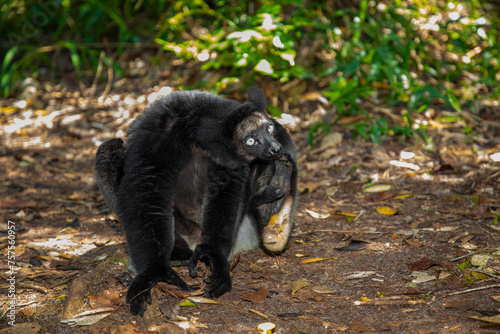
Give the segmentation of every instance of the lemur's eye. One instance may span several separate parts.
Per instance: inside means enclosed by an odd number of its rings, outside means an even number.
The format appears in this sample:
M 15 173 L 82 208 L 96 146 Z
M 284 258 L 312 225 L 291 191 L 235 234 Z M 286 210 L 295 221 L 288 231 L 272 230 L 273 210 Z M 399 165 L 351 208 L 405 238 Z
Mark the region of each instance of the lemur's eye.
M 245 145 L 248 146 L 252 146 L 256 144 L 256 140 L 254 138 L 250 137 L 248 137 L 245 141 Z
M 267 127 L 268 134 L 269 133 L 273 133 L 274 129 L 274 125 L 271 123 L 269 123 Z

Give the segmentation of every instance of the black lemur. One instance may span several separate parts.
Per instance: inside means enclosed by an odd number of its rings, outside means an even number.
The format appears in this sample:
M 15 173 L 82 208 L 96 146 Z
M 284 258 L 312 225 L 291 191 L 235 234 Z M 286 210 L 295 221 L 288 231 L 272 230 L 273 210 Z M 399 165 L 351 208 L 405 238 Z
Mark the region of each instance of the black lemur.
M 118 215 L 125 230 L 131 264 L 136 273 L 127 294 L 132 313 L 142 315 L 146 308 L 145 302 L 151 303 L 150 289 L 159 281 L 166 281 L 188 291 L 188 286 L 170 266 L 172 260 L 190 260 L 190 273 L 196 275 L 196 262 L 203 256 L 208 258 L 212 271 L 206 291 L 207 296 L 217 297 L 232 289 L 229 271 L 229 259 L 238 252 L 255 248 L 262 244 L 270 251 L 279 252 L 285 248 L 294 223 L 293 217 L 296 205 L 297 189 L 297 160 L 295 147 L 286 129 L 265 114 L 266 98 L 258 88 L 248 90 L 248 101 L 242 103 L 205 92 L 195 91 L 174 92 L 156 101 L 139 115 L 128 131 L 126 144 L 120 139 L 112 139 L 100 145 L 96 158 L 97 183 L 108 203 Z

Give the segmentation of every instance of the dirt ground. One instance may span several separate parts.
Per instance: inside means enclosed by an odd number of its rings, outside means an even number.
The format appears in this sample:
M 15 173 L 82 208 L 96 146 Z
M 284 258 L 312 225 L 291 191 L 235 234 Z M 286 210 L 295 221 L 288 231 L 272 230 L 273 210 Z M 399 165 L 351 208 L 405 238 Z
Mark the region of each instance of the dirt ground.
M 307 143 L 307 125 L 321 109 L 329 111 L 333 108 L 311 96 L 295 103 L 289 111 L 301 119 L 293 134 L 299 153 L 300 194 L 295 227 L 287 250 L 279 256 L 256 250 L 242 255 L 234 262 L 232 291 L 214 301 L 200 299 L 199 294 L 187 295 L 174 286 L 160 283 L 153 290 L 153 301 L 144 317 L 132 316 L 124 301 L 130 277 L 127 272 L 128 263 L 121 225 L 107 208 L 95 184 L 93 160 L 99 143 L 114 136 L 121 136 L 132 120 L 158 92 L 163 83 L 145 88 L 138 84 L 133 91 L 115 84 L 107 98 L 84 98 L 78 93 L 49 83 L 39 86 L 24 108 L 19 98 L 1 101 L 0 192 L 0 276 L 0 333 L 256 333 L 260 323 L 270 322 L 276 325 L 277 333 L 498 333 L 500 329 L 500 222 L 500 163 L 493 158 L 500 152 L 500 109 L 483 118 L 465 113 L 461 121 L 449 123 L 434 119 L 428 131 L 436 146 L 428 147 L 420 140 L 403 141 L 388 137 L 381 145 L 352 139 L 340 125 L 327 136 L 318 135 L 313 149 Z M 186 267 L 178 267 L 181 276 L 194 291 L 203 287 L 203 278 L 210 272 L 201 266 L 201 278 L 190 278 Z M 464 120 L 473 127 L 474 135 L 463 134 Z M 385 191 L 370 192 L 369 185 L 386 185 Z M 18 302 L 15 310 L 9 309 L 13 292 Z M 79 316 L 75 321 L 75 315 L 92 310 L 95 314 Z M 12 263 L 17 271 L 9 271 Z

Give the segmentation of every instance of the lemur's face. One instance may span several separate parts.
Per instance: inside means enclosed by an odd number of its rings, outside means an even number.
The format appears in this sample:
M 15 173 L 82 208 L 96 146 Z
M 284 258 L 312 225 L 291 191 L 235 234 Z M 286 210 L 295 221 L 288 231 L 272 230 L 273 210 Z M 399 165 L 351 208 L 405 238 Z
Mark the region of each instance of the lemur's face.
M 274 124 L 271 120 L 260 113 L 253 113 L 239 124 L 236 131 L 236 143 L 238 147 L 238 150 L 246 160 L 251 161 L 257 158 L 265 160 L 274 160 L 279 158 L 282 153 L 282 146 L 276 140 L 274 136 L 275 128 Z

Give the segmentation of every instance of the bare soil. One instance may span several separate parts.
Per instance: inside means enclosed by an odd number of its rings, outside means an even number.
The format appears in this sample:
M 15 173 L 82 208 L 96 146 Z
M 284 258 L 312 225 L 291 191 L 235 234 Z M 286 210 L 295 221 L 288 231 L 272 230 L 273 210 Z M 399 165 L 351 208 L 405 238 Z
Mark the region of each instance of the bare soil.
M 147 103 L 147 97 L 164 84 L 161 80 L 149 87 L 136 81 L 133 91 L 128 84 L 102 100 L 79 97 L 79 93 L 46 83 L 26 108 L 5 109 L 16 104 L 15 100 L 2 100 L 0 162 L 0 264 L 1 270 L 0 292 L 0 333 L 257 333 L 258 324 L 274 322 L 278 333 L 498 333 L 500 301 L 500 223 L 495 222 L 500 210 L 500 164 L 492 159 L 492 154 L 500 152 L 499 130 L 500 116 L 486 119 L 464 113 L 475 134 L 469 137 L 462 132 L 463 123 L 436 123 L 428 130 L 435 147 L 426 148 L 424 142 L 415 139 L 404 142 L 392 136 L 379 145 L 352 139 L 340 126 L 332 130 L 339 133 L 335 143 L 318 135 L 313 149 L 307 143 L 307 121 L 312 119 L 321 101 L 298 102 L 290 108 L 303 122 L 292 134 L 300 153 L 300 195 L 295 228 L 287 250 L 281 255 L 266 254 L 262 249 L 243 254 L 234 262 L 232 291 L 211 304 L 192 298 L 173 286 L 161 282 L 153 290 L 153 301 L 144 317 L 132 316 L 124 301 L 128 284 L 126 247 L 121 225 L 106 207 L 95 183 L 93 160 L 98 144 L 124 130 Z M 98 308 L 112 308 L 103 319 L 87 326 L 71 326 L 60 321 L 73 317 L 78 313 Z M 194 291 L 203 288 L 203 280 L 210 272 L 200 265 L 201 278 L 190 278 L 186 267 L 178 267 L 179 272 Z M 9 326 L 11 284 L 8 277 L 15 277 L 15 327 Z M 370 193 L 363 191 L 371 184 L 391 185 L 388 191 Z M 9 254 L 9 229 L 15 225 L 15 247 Z M 8 254 L 15 256 L 16 275 L 9 272 Z M 329 112 L 333 107 L 322 104 Z

